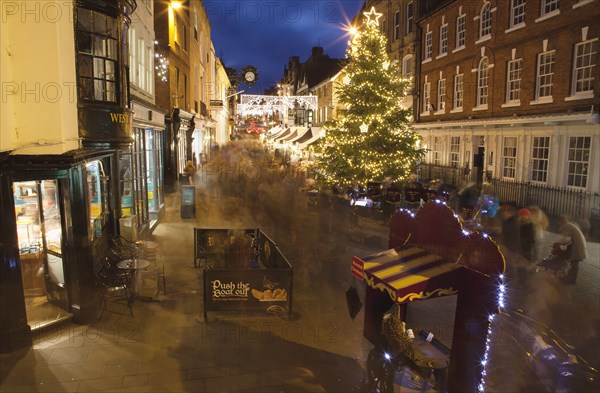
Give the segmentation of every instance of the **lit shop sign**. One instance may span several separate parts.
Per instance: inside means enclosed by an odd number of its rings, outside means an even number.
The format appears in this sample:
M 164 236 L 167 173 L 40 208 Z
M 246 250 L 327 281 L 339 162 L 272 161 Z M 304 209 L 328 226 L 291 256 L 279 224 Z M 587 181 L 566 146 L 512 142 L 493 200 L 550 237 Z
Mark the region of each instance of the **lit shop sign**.
M 115 113 L 109 112 L 111 120 L 114 123 L 122 123 L 124 124 L 129 123 L 129 118 L 130 118 L 129 114 L 123 113 Z
M 79 133 L 81 137 L 90 142 L 98 141 L 99 142 L 116 141 L 114 142 L 127 141 L 131 140 L 132 121 L 131 110 L 124 108 L 121 110 L 113 108 L 110 110 L 97 107 L 85 107 L 78 110 L 78 119 Z

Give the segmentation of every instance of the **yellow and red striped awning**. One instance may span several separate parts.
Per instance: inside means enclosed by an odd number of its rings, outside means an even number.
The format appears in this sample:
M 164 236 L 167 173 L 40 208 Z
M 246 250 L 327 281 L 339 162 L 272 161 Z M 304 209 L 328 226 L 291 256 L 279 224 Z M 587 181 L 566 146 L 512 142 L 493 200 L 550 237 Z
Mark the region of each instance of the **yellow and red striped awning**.
M 387 292 L 395 302 L 401 303 L 458 293 L 458 278 L 463 267 L 458 261 L 450 261 L 442 257 L 410 244 L 407 244 L 363 258 L 354 257 L 352 263 L 352 274 L 363 280 L 372 288 Z

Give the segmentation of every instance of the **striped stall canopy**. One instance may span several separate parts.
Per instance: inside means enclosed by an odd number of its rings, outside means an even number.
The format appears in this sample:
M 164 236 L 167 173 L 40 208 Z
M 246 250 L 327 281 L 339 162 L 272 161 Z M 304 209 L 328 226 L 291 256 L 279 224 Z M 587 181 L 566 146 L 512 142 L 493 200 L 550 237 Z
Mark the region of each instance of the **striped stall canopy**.
M 368 285 L 372 288 L 387 292 L 393 301 L 401 303 L 454 294 L 458 293 L 459 276 L 463 267 L 458 261 L 451 261 L 440 256 L 427 251 L 411 244 L 407 244 L 363 258 L 354 257 L 352 266 L 353 272 L 356 276 L 362 264 L 362 277 Z

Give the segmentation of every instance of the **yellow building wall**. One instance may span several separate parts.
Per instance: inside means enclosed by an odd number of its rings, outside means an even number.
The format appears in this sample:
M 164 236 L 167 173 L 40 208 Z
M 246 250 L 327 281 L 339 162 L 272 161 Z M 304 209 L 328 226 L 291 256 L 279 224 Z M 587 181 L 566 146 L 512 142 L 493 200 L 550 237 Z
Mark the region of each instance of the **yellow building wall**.
M 13 154 L 60 154 L 79 147 L 77 117 L 77 101 L 73 15 L 74 5 L 72 1 L 49 2 L 20 2 L 0 0 L 0 73 L 2 84 L 0 107 L 0 151 L 13 151 Z

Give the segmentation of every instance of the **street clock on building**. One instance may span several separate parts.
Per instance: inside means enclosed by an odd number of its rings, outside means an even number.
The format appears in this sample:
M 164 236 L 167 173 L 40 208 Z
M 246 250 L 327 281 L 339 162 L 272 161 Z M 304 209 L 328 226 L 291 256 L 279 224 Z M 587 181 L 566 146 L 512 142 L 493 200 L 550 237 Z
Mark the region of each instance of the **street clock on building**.
M 242 74 L 244 81 L 247 85 L 251 85 L 255 83 L 258 79 L 257 71 L 255 67 L 251 66 L 248 66 L 243 69 Z
M 244 76 L 246 81 L 249 82 L 254 82 L 255 78 L 255 74 L 251 71 L 247 71 Z

